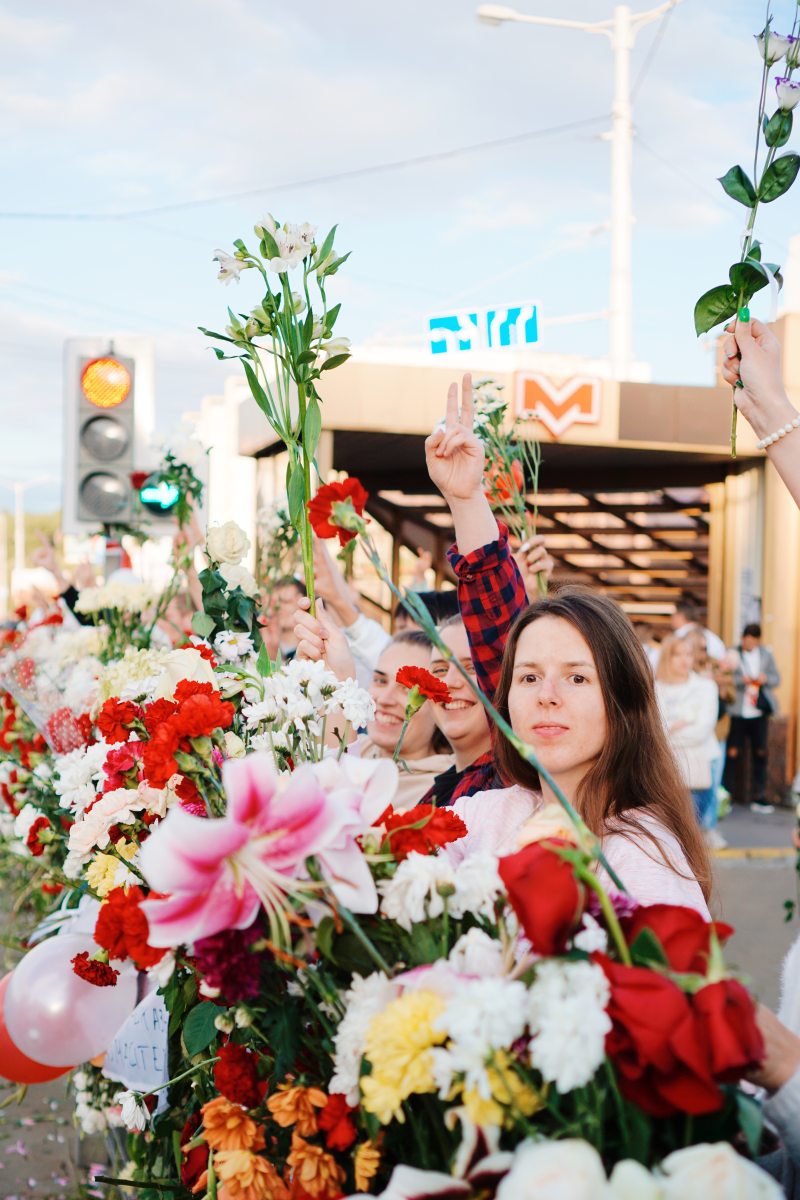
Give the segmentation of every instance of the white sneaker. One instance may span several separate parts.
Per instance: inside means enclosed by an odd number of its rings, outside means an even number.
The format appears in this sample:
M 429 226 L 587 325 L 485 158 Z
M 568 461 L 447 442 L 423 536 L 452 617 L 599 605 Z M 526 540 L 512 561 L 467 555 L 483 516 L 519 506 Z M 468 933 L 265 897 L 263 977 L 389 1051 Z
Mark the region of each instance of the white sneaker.
M 716 850 L 726 848 L 728 844 L 726 840 L 716 827 L 704 831 L 705 839 L 709 848 Z
M 763 802 L 754 802 L 749 805 L 751 812 L 762 814 L 772 814 L 775 810 L 773 805 Z

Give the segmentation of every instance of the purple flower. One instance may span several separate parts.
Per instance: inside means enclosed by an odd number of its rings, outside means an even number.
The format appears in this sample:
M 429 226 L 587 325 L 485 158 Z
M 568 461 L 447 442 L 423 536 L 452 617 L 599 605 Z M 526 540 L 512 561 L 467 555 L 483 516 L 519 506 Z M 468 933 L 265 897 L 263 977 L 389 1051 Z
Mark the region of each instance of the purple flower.
M 775 79 L 776 87 L 776 91 L 779 108 L 784 111 L 791 111 L 800 101 L 800 82 L 793 82 L 787 77 L 783 77 Z
M 640 907 L 639 903 L 628 894 L 609 890 L 608 895 L 615 913 L 620 920 L 630 917 Z M 590 892 L 587 910 L 594 918 L 602 921 L 602 910 L 596 892 Z
M 246 930 L 229 930 L 197 941 L 194 946 L 195 966 L 209 988 L 219 989 L 222 998 L 230 1003 L 257 999 L 260 988 L 260 966 L 265 956 L 254 952 L 249 948 L 264 935 L 261 916 Z
M 767 28 L 759 35 L 755 35 L 761 59 L 769 65 L 773 64 L 783 58 L 792 47 L 792 36 L 778 35 Z

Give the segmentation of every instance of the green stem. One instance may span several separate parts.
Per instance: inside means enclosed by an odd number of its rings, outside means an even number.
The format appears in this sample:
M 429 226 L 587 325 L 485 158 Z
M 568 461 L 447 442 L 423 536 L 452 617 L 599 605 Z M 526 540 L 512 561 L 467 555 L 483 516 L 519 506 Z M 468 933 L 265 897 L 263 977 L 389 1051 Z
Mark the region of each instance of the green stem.
M 582 881 L 597 895 L 607 928 L 612 937 L 621 961 L 626 965 L 632 965 L 631 956 L 615 911 L 608 895 L 600 882 L 591 870 L 579 868 L 577 872 Z
M 306 402 L 305 385 L 297 383 L 298 399 L 298 421 L 300 433 L 300 446 L 302 458 L 303 480 L 303 506 L 299 528 L 304 575 L 311 615 L 315 615 L 315 595 L 313 565 L 313 539 L 307 505 L 311 497 L 311 460 L 309 456 L 304 433 L 306 411 L 307 407 Z
M 394 750 L 392 761 L 396 763 L 399 757 L 401 747 L 410 722 L 411 717 L 406 717 L 404 720 L 397 743 Z
M 388 976 L 391 976 L 391 968 L 364 932 L 354 915 L 347 908 L 339 907 L 338 912 L 343 922 L 356 937 L 378 968 Z

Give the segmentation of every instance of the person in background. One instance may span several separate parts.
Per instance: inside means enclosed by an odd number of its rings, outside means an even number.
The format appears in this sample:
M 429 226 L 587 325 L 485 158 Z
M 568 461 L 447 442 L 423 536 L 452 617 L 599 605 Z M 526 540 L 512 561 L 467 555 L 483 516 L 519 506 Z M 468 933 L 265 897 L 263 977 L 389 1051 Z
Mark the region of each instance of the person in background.
M 726 787 L 733 795 L 738 762 L 746 742 L 750 743 L 751 757 L 751 811 L 769 814 L 774 810 L 767 797 L 768 729 L 768 718 L 777 712 L 777 701 L 773 689 L 780 684 L 780 675 L 771 650 L 761 645 L 761 626 L 755 622 L 744 627 L 740 645 L 737 649 L 733 680 L 735 688 L 735 698 L 730 706 L 731 719 L 724 779 Z
M 485 711 L 455 663 L 459 663 L 471 678 L 475 678 L 467 632 L 459 614 L 444 622 L 439 628 L 441 637 L 453 657 L 449 660 L 437 646 L 432 647 L 430 672 L 447 685 L 452 700 L 433 708 L 434 722 L 453 749 L 454 763 L 435 779 L 432 788 L 422 800 L 440 807 L 450 806 L 459 798 L 487 789 L 503 786 L 496 765 L 492 744 L 491 727 Z
M 46 569 L 53 576 L 58 592 L 57 599 L 80 625 L 92 625 L 92 618 L 88 615 L 74 612 L 79 593 L 82 588 L 94 586 L 97 582 L 94 568 L 87 562 L 82 562 L 76 567 L 72 581 L 68 581 L 61 569 L 54 542 L 39 532 L 39 546 L 32 552 L 32 560 L 36 566 Z
M 296 652 L 297 642 L 294 630 L 294 615 L 300 599 L 306 596 L 305 583 L 293 576 L 285 576 L 277 581 L 270 598 L 270 616 L 274 622 L 278 648 L 284 661 L 290 660 Z
M 409 690 L 397 682 L 396 676 L 402 666 L 413 666 L 431 669 L 431 642 L 421 630 L 409 630 L 397 635 L 389 641 L 379 656 L 367 690 L 377 705 L 374 718 L 346 752 L 365 758 L 392 758 L 402 731 Z M 411 719 L 401 745 L 398 788 L 392 803 L 396 811 L 404 811 L 418 804 L 434 784 L 435 778 L 453 764 L 453 756 L 445 739 L 434 723 L 434 704 L 426 701 Z M 324 602 L 318 602 L 315 618 L 307 610 L 308 600 L 304 598 L 296 609 L 294 628 L 298 657 L 315 661 L 323 659 L 330 670 L 340 679 L 355 678 L 355 665 L 344 634 L 326 612 Z
M 699 675 L 694 668 L 694 656 L 690 640 L 670 635 L 663 641 L 655 675 L 655 690 L 667 734 L 685 781 L 691 792 L 699 825 L 712 846 L 718 845 L 720 837 L 711 835 L 715 811 L 711 764 L 719 749 L 714 734 L 719 708 L 718 689 L 712 679 Z
M 653 626 L 645 622 L 636 622 L 632 625 L 639 641 L 654 672 L 660 650 L 660 639 L 655 639 Z
M 699 619 L 699 611 L 695 605 L 685 601 L 678 604 L 670 618 L 670 625 L 675 636 L 682 638 L 693 632 L 699 632 L 704 638 L 708 655 L 713 659 L 718 661 L 723 658 L 726 648 L 721 638 L 710 630 L 701 625 Z

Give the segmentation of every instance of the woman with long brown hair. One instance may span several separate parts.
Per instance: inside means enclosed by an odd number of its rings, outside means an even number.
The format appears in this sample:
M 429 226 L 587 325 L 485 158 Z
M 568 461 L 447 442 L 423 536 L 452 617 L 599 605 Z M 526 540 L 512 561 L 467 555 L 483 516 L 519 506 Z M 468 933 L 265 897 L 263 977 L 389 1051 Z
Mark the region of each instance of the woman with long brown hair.
M 516 734 L 533 747 L 542 764 L 602 842 L 607 859 L 634 898 L 642 902 L 684 903 L 707 914 L 706 900 L 711 884 L 708 854 L 693 814 L 690 796 L 668 744 L 655 697 L 652 670 L 623 610 L 612 600 L 582 588 L 567 588 L 527 607 L 503 529 L 499 529 L 482 490 L 484 450 L 472 431 L 471 385 L 466 376 L 460 413 L 456 388 L 451 388 L 446 422 L 425 443 L 429 473 L 452 509 L 459 549 L 450 557 L 459 578 L 459 598 L 478 678 Z M 505 739 L 497 737 L 497 764 L 510 787 L 459 799 L 453 808 L 464 817 L 470 833 L 452 848 L 457 855 L 481 848 L 504 854 L 516 848 L 522 824 L 553 798 L 549 787 Z

